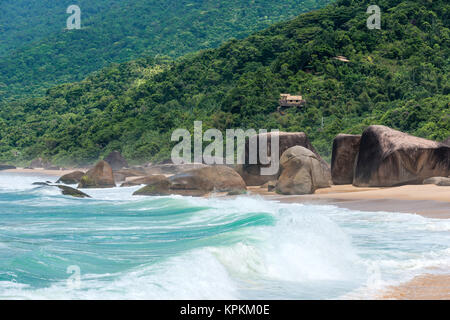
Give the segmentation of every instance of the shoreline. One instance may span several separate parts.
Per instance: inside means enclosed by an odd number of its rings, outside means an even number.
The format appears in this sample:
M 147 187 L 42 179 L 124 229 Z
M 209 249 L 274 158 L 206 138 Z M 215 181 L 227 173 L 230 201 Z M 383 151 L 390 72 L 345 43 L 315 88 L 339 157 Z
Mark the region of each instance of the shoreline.
M 322 189 L 318 189 L 315 194 L 309 195 L 280 195 L 273 192 L 269 192 L 261 187 L 250 187 L 248 188 L 251 193 L 260 195 L 264 198 L 268 200 L 278 201 L 284 203 L 296 203 L 326 205 L 334 205 L 338 207 L 353 210 L 376 212 L 395 212 L 413 214 L 417 214 L 428 218 L 443 219 L 450 219 L 450 187 L 444 187 L 433 185 L 409 185 L 396 187 L 382 188 L 360 188 L 349 185 L 341 185 Z
M 308 195 L 280 195 L 273 192 L 268 192 L 267 188 L 257 187 L 248 187 L 249 194 L 262 196 L 264 199 L 282 202 L 283 203 L 299 203 L 315 205 L 332 205 L 342 208 L 353 210 L 376 212 L 395 212 L 411 214 L 417 214 L 428 218 L 441 219 L 450 219 L 450 187 L 446 187 L 433 185 L 409 185 L 393 187 L 380 188 L 372 187 L 355 187 L 351 185 L 334 185 L 330 187 L 316 190 L 316 193 Z M 86 172 L 89 168 L 71 168 L 56 170 L 16 168 L 18 169 L 1 170 L 0 173 L 9 173 L 29 175 L 60 177 L 66 174 L 76 171 L 82 171 Z
M 426 218 L 439 219 L 450 219 L 450 187 L 441 187 L 433 185 L 411 185 L 387 188 L 357 188 L 350 185 L 334 186 L 330 188 L 316 190 L 316 194 L 299 196 L 288 196 L 275 194 L 259 187 L 250 187 L 249 189 L 252 193 L 260 195 L 265 199 L 285 203 L 299 203 L 317 205 L 331 205 L 352 210 L 375 212 L 395 212 L 420 215 Z M 426 273 L 417 276 L 411 280 L 397 285 L 382 289 L 373 299 L 380 300 L 450 300 L 450 274 L 430 274 Z
M 377 296 L 377 300 L 450 300 L 450 274 L 424 274 L 419 276 L 418 276 L 409 281 L 396 286 L 392 286 L 383 291 L 383 293 Z

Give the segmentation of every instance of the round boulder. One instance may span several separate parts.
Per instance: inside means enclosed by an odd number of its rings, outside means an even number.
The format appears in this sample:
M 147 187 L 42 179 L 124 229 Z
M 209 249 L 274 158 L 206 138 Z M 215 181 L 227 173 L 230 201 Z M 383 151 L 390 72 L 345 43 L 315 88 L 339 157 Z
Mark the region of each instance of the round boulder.
M 308 149 L 300 146 L 295 146 L 285 151 L 280 160 L 281 173 L 276 186 L 276 192 L 280 194 L 289 195 L 297 195 L 310 194 L 314 193 L 316 189 L 330 187 L 331 183 L 331 174 L 329 170 L 322 165 L 320 160 L 315 153 Z

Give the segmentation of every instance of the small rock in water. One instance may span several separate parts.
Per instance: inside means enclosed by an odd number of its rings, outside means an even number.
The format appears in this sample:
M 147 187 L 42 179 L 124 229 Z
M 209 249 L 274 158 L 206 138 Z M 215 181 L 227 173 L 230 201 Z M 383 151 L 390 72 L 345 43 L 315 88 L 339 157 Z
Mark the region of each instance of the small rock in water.
M 31 185 L 45 186 L 49 186 L 49 182 L 35 182 Z
M 67 186 L 57 185 L 56 185 L 62 192 L 63 195 L 66 195 L 78 198 L 91 198 L 90 196 L 78 190 Z
M 63 195 L 66 195 L 78 198 L 91 198 L 90 196 L 74 188 L 68 187 L 69 186 L 57 185 L 52 185 L 51 182 L 36 182 L 31 185 L 54 187 L 55 187 L 59 188 L 62 192 Z

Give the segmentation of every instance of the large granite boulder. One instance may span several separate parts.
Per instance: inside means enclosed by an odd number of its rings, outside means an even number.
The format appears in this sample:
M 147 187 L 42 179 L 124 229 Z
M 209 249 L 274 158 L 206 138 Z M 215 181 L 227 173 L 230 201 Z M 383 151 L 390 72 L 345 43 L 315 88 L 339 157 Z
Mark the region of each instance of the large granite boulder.
M 80 184 L 79 182 L 78 188 L 111 188 L 116 186 L 112 169 L 110 165 L 105 161 L 99 161 L 94 168 L 90 169 L 81 179 Z
M 57 183 L 72 184 L 76 184 L 80 183 L 81 180 L 85 173 L 81 171 L 75 171 L 68 174 L 61 176 L 57 182 Z
M 158 181 L 165 180 L 167 180 L 166 176 L 162 175 L 151 175 L 153 176 L 137 177 L 126 181 L 120 186 L 122 187 L 126 187 L 142 185 L 148 185 Z
M 173 176 L 169 178 L 162 179 L 151 183 L 145 187 L 135 192 L 135 195 L 168 195 L 173 194 L 189 196 L 203 196 L 213 192 L 227 192 L 231 194 L 240 194 L 246 192 L 246 186 L 241 176 L 234 170 L 226 166 L 213 166 L 211 167 L 205 167 L 184 172 Z
M 324 168 L 329 168 L 328 164 L 321 158 L 310 142 L 307 136 L 304 132 L 280 132 L 276 133 L 257 134 L 259 146 L 259 136 L 266 136 L 267 140 L 267 152 L 270 159 L 271 152 L 271 139 L 272 135 L 278 135 L 279 139 L 279 152 L 278 157 L 281 157 L 284 152 L 288 149 L 295 146 L 302 146 L 312 151 L 317 157 Z M 258 149 L 258 164 L 249 164 L 249 141 L 247 141 L 245 148 L 245 164 L 237 166 L 237 172 L 241 175 L 248 186 L 260 186 L 272 180 L 277 180 L 279 176 L 279 172 L 273 175 L 261 175 L 261 168 L 271 166 L 261 164 L 259 157 L 259 148 Z
M 450 186 L 450 178 L 446 177 L 433 177 L 431 178 L 425 179 L 423 182 L 423 184 L 433 184 L 439 186 Z
M 116 151 L 114 151 L 112 152 L 104 158 L 104 161 L 108 162 L 108 163 L 112 168 L 114 170 L 119 170 L 124 168 L 128 168 L 128 164 L 126 160 L 123 157 L 120 152 Z
M 385 187 L 409 184 L 421 184 L 427 178 L 439 176 L 447 177 L 450 173 L 450 146 L 437 142 L 416 137 L 407 134 L 384 126 L 376 125 L 367 128 L 362 135 L 353 184 L 362 187 Z
M 332 156 L 331 167 L 331 172 L 333 183 L 336 185 L 352 184 L 353 180 L 355 161 L 358 155 L 361 137 L 360 135 L 338 134 L 333 142 Z
M 276 192 L 280 194 L 289 195 L 297 195 L 310 194 L 314 193 L 316 189 L 330 187 L 331 183 L 331 175 L 330 170 L 326 168 L 322 165 L 320 160 L 315 153 L 308 149 L 300 146 L 295 146 L 285 151 L 280 160 L 281 173 L 276 186 Z

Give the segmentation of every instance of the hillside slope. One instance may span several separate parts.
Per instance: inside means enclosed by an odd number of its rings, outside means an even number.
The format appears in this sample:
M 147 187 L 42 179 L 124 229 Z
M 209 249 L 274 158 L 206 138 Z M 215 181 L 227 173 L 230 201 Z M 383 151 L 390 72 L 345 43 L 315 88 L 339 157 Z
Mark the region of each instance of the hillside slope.
M 40 155 L 51 159 L 60 164 L 91 161 L 114 149 L 119 149 L 130 159 L 141 161 L 168 158 L 171 149 L 170 136 L 175 127 L 192 129 L 194 120 L 204 120 L 204 128 L 259 128 L 304 131 L 308 134 L 317 150 L 326 158 L 330 157 L 332 140 L 338 132 L 359 133 L 369 124 L 382 124 L 429 139 L 442 140 L 450 136 L 450 39 L 449 20 L 450 4 L 446 1 L 410 1 L 388 0 L 380 1 L 382 13 L 382 30 L 367 30 L 366 25 L 368 1 L 339 0 L 336 4 L 298 17 L 291 21 L 277 24 L 244 40 L 229 41 L 217 49 L 204 51 L 181 59 L 174 63 L 151 60 L 143 60 L 110 67 L 81 82 L 52 88 L 45 97 L 7 105 L 0 111 L 0 159 L 14 161 L 27 160 Z M 287 110 L 284 116 L 277 112 L 279 93 L 302 93 L 307 101 L 307 108 Z M 346 56 L 351 62 L 343 62 L 333 58 L 339 55 Z
M 0 43 L 0 99 L 44 93 L 46 89 L 57 84 L 82 80 L 91 72 L 98 70 L 113 62 L 127 61 L 146 55 L 165 55 L 176 57 L 202 49 L 217 47 L 226 40 L 233 38 L 242 38 L 255 31 L 263 29 L 276 22 L 289 19 L 302 12 L 321 7 L 330 0 L 229 0 L 223 1 L 209 0 L 80 0 L 69 3 L 79 5 L 81 9 L 81 30 L 65 30 L 67 16 L 66 11 L 68 4 L 60 1 L 5 0 L 0 17 L 0 29 L 2 36 Z

